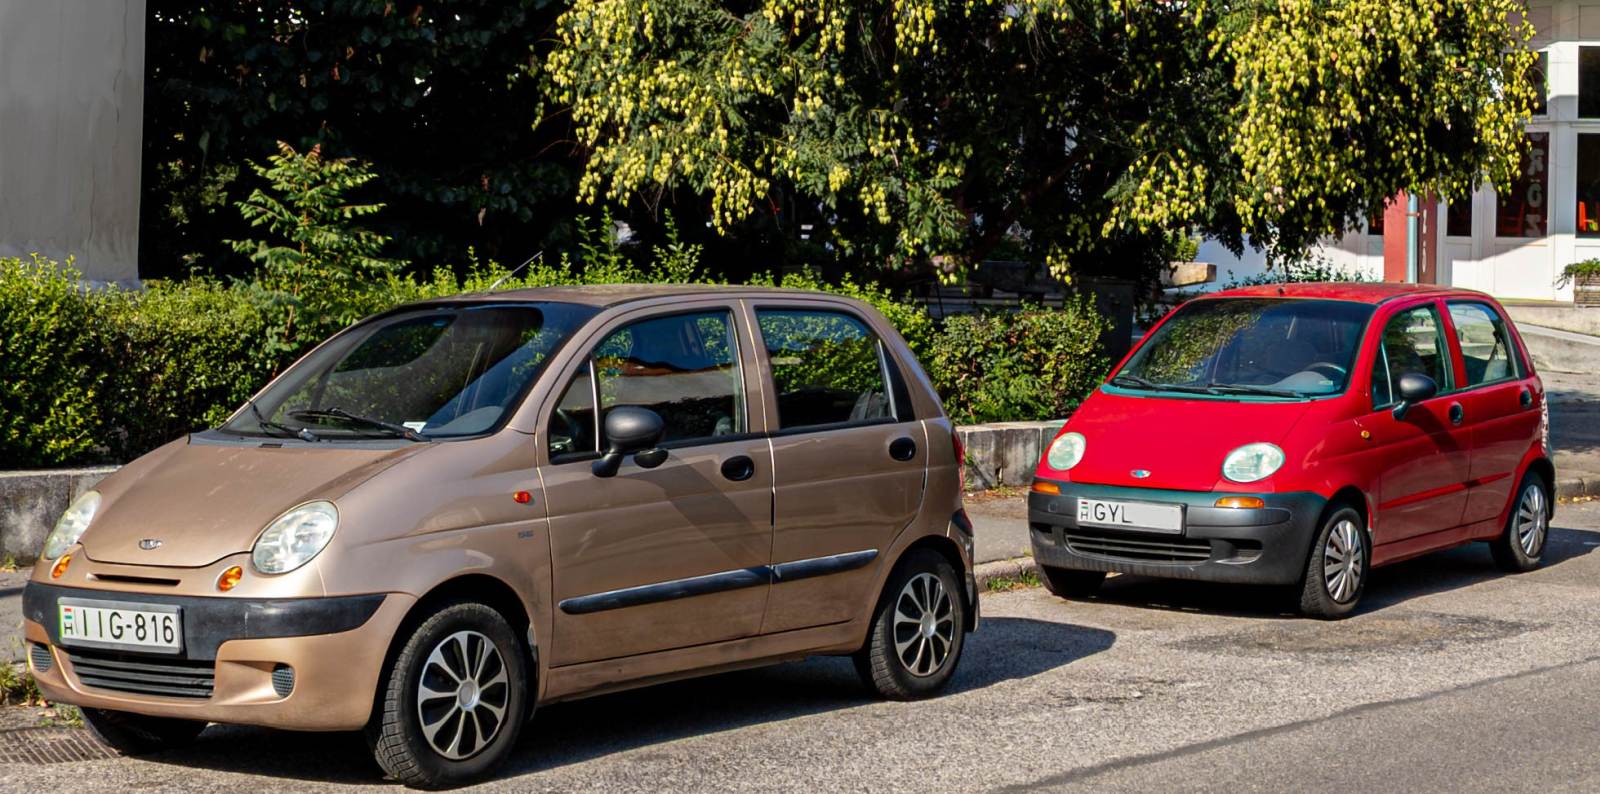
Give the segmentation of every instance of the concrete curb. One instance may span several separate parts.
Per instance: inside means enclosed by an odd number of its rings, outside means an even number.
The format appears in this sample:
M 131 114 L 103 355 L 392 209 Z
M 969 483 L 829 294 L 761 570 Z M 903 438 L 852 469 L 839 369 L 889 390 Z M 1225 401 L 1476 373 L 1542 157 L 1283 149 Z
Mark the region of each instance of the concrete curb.
M 1557 500 L 1566 500 L 1591 497 L 1600 497 L 1600 475 L 1587 474 L 1580 477 L 1559 478 L 1555 488 Z
M 980 597 L 988 591 L 988 585 L 991 579 L 1018 579 L 1026 572 L 1038 573 L 1037 565 L 1031 557 L 1022 557 L 979 564 L 974 567 L 974 576 Z

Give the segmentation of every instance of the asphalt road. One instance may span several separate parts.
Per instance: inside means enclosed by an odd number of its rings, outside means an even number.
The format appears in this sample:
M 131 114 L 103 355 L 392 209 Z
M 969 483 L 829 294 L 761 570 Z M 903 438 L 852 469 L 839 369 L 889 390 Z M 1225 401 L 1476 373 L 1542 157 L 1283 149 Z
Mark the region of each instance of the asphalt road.
M 1067 603 L 1036 589 L 984 596 L 985 624 L 971 640 L 951 692 L 935 700 L 910 705 L 867 700 L 844 660 L 821 659 L 667 685 L 541 709 L 510 768 L 484 788 L 510 791 L 911 790 L 1156 789 L 1283 790 L 1330 786 L 1430 791 L 1600 789 L 1600 624 L 1600 503 L 1562 506 L 1544 570 L 1516 577 L 1498 574 L 1482 546 L 1439 554 L 1377 571 L 1361 614 L 1337 624 L 1302 620 L 1280 612 L 1281 592 L 1113 578 L 1096 600 Z M 190 749 L 146 758 L 0 767 L 0 790 L 292 790 L 341 790 L 383 784 L 359 737 L 213 727 Z

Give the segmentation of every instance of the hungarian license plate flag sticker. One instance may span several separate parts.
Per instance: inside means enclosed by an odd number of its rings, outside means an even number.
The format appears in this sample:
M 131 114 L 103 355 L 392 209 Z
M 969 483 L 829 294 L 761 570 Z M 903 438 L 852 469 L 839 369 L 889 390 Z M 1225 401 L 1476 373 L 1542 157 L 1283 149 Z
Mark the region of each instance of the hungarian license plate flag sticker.
M 73 633 L 73 625 L 75 614 L 73 607 L 63 605 L 60 609 L 60 634 L 69 634 Z

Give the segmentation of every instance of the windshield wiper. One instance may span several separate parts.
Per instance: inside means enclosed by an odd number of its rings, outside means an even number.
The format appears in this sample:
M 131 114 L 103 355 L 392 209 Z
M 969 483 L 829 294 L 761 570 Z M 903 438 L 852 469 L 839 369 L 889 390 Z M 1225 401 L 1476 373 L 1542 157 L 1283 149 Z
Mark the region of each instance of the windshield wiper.
M 295 428 L 269 420 L 261 412 L 252 399 L 248 403 L 260 426 L 264 430 L 276 430 L 308 442 L 316 442 L 321 439 L 306 427 Z
M 1164 383 L 1155 383 L 1139 376 L 1127 374 L 1120 374 L 1108 381 L 1113 385 L 1147 390 L 1162 391 L 1171 391 L 1184 393 L 1211 394 L 1216 393 L 1205 387 Z
M 288 415 L 292 418 L 303 421 L 312 421 L 322 419 L 338 419 L 354 425 L 385 431 L 412 441 L 421 442 L 430 441 L 428 437 L 417 431 L 405 426 L 355 414 L 336 407 L 324 409 L 295 410 Z
M 1295 391 L 1242 384 L 1229 384 L 1213 382 L 1206 387 L 1216 393 L 1245 394 L 1280 397 L 1298 399 L 1310 399 L 1307 395 Z

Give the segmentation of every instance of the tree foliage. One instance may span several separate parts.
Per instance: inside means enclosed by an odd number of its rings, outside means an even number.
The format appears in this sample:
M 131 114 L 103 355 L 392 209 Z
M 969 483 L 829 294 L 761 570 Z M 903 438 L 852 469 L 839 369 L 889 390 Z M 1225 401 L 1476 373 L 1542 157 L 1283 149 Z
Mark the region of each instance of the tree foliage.
M 573 4 L 559 22 L 559 45 L 544 62 L 559 103 L 570 106 L 577 137 L 590 151 L 578 192 L 587 202 L 653 200 L 682 190 L 708 199 L 714 226 L 726 230 L 804 198 L 822 240 L 853 258 L 892 267 L 944 264 L 948 270 L 979 260 L 1006 239 L 1022 241 L 1030 257 L 1059 271 L 1122 272 L 1162 262 L 1189 232 L 1216 235 L 1238 250 L 1248 241 L 1276 253 L 1299 251 L 1320 236 L 1348 229 L 1401 189 L 1458 197 L 1485 180 L 1506 184 L 1518 169 L 1532 92 L 1523 75 L 1532 63 L 1517 0 L 754 0 L 611 0 Z
M 535 129 L 531 122 L 544 98 L 539 81 L 528 79 L 525 68 L 540 57 L 563 3 L 558 0 L 454 0 L 446 4 L 404 0 L 149 0 L 147 31 L 141 271 L 145 277 L 183 274 L 186 263 L 226 273 L 234 262 L 221 242 L 245 233 L 233 206 L 259 184 L 245 162 L 270 157 L 281 140 L 303 151 L 319 143 L 329 157 L 355 157 L 371 164 L 382 181 L 365 189 L 370 199 L 390 206 L 380 221 L 398 245 L 396 253 L 411 261 L 461 261 L 467 248 L 518 262 L 538 249 L 571 218 L 576 169 L 560 117 Z

